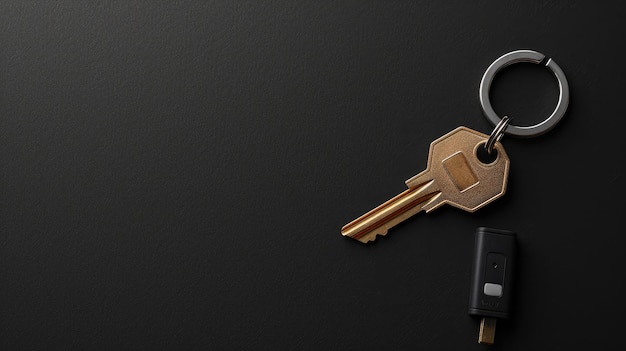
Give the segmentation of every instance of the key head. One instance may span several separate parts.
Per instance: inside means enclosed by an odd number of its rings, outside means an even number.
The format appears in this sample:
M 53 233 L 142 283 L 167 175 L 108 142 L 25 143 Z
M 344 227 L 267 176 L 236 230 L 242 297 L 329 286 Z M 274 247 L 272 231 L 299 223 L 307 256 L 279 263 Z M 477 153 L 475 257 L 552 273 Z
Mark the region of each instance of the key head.
M 493 150 L 498 154 L 493 162 L 485 163 L 481 162 L 477 155 L 478 148 L 483 148 L 489 136 L 465 127 L 459 127 L 452 131 L 432 142 L 430 147 L 427 168 L 422 172 L 406 181 L 406 185 L 410 188 L 434 180 L 441 193 L 422 207 L 427 213 L 446 203 L 469 212 L 473 212 L 490 203 L 504 194 L 506 189 L 510 161 L 502 145 L 497 141 Z

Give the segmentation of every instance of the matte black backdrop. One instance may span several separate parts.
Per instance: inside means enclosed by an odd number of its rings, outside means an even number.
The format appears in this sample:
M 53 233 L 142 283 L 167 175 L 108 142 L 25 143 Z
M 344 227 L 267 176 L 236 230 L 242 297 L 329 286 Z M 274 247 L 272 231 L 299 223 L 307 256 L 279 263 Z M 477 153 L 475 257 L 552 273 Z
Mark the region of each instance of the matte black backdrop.
M 0 346 L 3 350 L 70 349 L 351 350 L 477 350 L 478 321 L 467 315 L 470 265 L 475 228 L 486 226 L 517 231 L 520 250 L 513 320 L 498 323 L 495 350 L 624 349 L 625 303 L 624 173 L 623 134 L 625 73 L 622 50 L 625 27 L 622 7 L 599 2 L 403 1 L 42 1 L 1 1 L 0 7 Z M 509 188 L 505 197 L 473 215 L 448 206 L 410 220 L 367 246 L 339 235 L 341 226 L 406 188 L 403 181 L 425 168 L 429 142 L 461 124 L 487 133 L 493 128 L 483 116 L 478 99 L 478 84 L 486 67 L 501 54 L 520 48 L 536 49 L 559 63 L 571 83 L 571 105 L 562 123 L 547 135 L 532 139 L 502 139 L 512 161 Z M 492 95 L 496 110 L 514 117 L 518 124 L 536 123 L 549 114 L 557 100 L 556 85 L 547 69 L 526 64 L 507 70 L 497 77 Z

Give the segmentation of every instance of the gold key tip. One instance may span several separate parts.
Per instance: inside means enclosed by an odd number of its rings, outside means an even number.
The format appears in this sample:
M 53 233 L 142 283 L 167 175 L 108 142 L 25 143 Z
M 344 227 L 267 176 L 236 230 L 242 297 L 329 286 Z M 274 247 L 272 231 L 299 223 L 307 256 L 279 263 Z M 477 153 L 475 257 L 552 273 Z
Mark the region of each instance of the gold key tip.
M 494 345 L 496 325 L 497 319 L 485 317 L 481 319 L 479 334 L 478 343 L 483 344 Z

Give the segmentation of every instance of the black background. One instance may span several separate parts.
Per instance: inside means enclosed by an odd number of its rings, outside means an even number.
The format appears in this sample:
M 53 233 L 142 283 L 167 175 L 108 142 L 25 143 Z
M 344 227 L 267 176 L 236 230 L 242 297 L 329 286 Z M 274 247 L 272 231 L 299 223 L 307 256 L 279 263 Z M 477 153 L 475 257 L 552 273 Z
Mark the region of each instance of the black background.
M 481 225 L 518 232 L 519 255 L 513 319 L 498 322 L 495 350 L 624 349 L 625 276 L 623 129 L 625 72 L 623 61 L 624 12 L 618 2 L 522 1 L 229 1 L 19 1 L 0 2 L 0 346 L 3 350 L 70 349 L 351 350 L 477 350 L 478 320 L 467 315 L 470 267 L 475 229 Z M 562 122 L 547 135 L 531 139 L 503 138 L 512 165 L 507 195 L 472 215 L 449 206 L 414 217 L 368 246 L 340 235 L 341 226 L 405 189 L 404 181 L 425 168 L 429 142 L 462 124 L 489 134 L 493 126 L 483 117 L 478 98 L 480 77 L 491 62 L 508 51 L 527 48 L 542 52 L 562 66 L 571 86 L 571 104 Z M 558 97 L 555 81 L 545 68 L 522 63 L 497 75 L 492 94 L 495 109 L 523 126 L 539 122 L 552 111 Z

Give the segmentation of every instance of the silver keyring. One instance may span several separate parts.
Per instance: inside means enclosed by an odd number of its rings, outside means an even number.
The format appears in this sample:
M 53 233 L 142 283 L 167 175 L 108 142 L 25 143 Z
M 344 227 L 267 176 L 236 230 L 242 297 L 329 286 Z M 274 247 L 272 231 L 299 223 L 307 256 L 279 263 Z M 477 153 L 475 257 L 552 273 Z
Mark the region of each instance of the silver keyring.
M 523 62 L 538 64 L 543 63 L 546 56 L 534 50 L 517 50 L 506 54 L 497 59 L 488 67 L 483 76 L 480 84 L 479 93 L 479 97 L 485 116 L 495 127 L 501 120 L 492 107 L 489 96 L 490 89 L 494 76 L 502 69 L 512 64 Z M 556 108 L 548 118 L 537 124 L 530 126 L 522 126 L 508 125 L 504 132 L 507 134 L 520 137 L 532 137 L 541 135 L 551 130 L 564 115 L 567 109 L 569 102 L 569 86 L 566 78 L 562 70 L 552 59 L 547 59 L 544 65 L 553 73 L 557 80 L 559 87 L 559 99 Z

